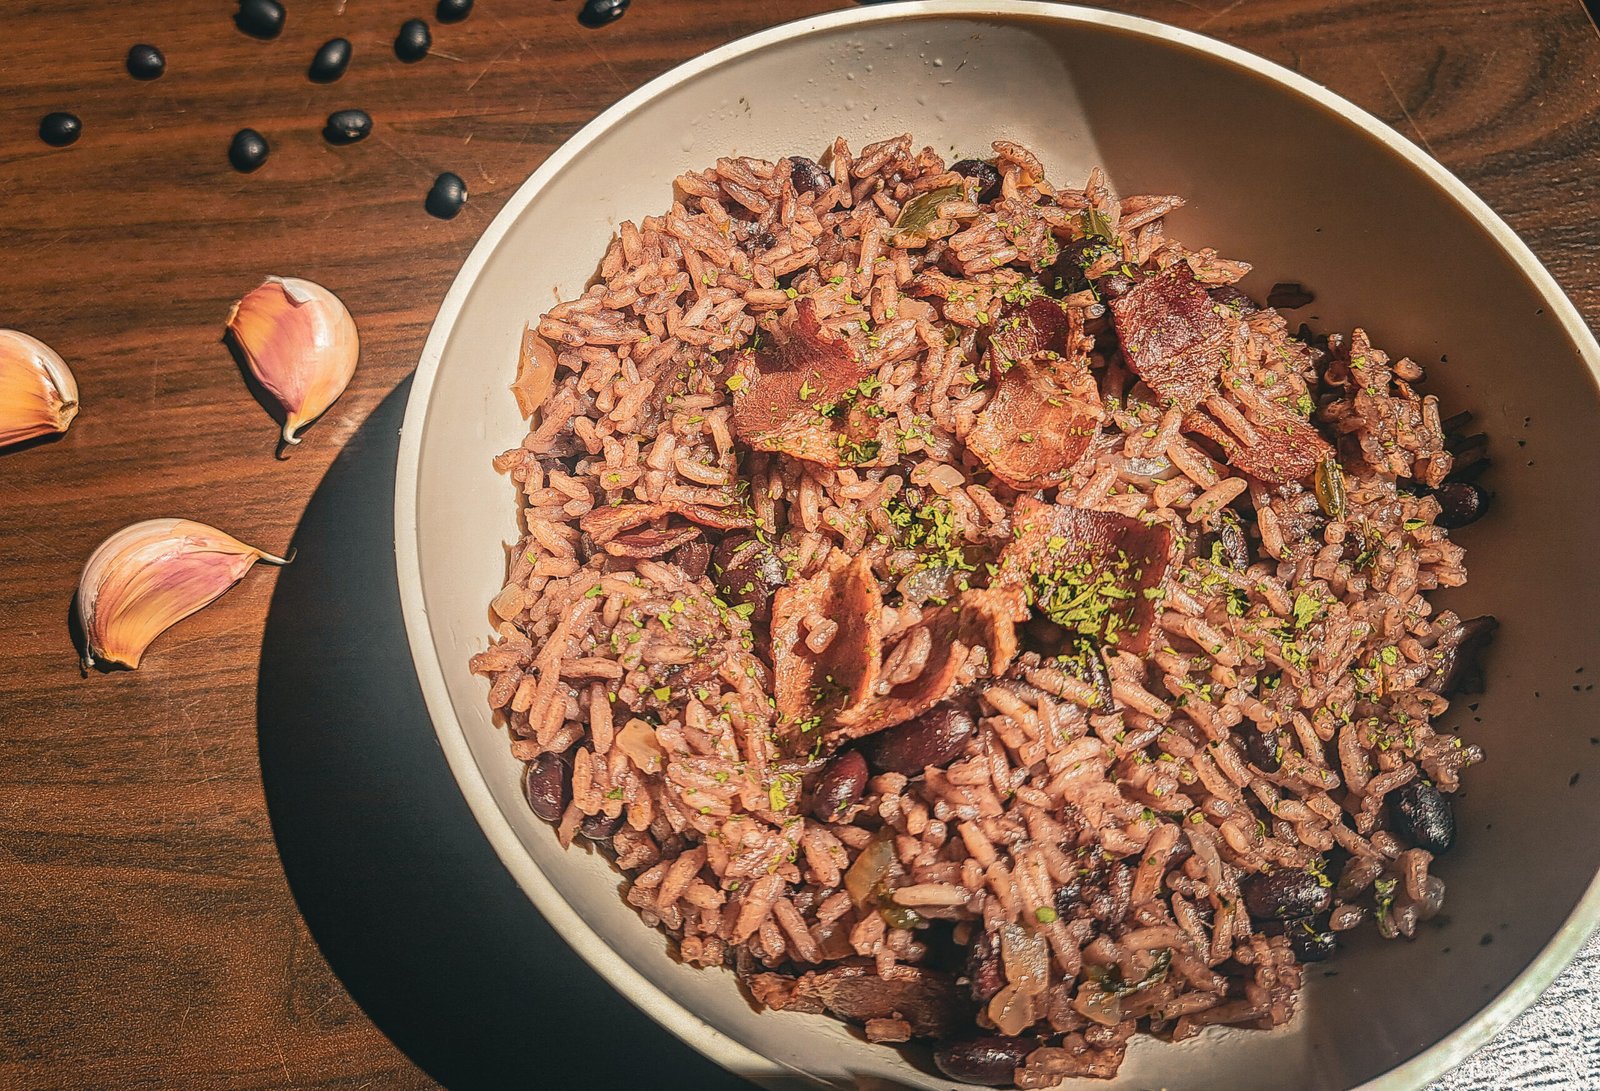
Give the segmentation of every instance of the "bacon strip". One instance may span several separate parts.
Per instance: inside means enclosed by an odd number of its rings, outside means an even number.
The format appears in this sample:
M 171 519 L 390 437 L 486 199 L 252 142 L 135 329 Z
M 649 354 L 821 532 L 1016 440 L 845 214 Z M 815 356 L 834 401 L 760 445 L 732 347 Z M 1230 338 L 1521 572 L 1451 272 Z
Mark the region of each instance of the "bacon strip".
M 1026 492 L 1062 482 L 1072 472 L 1090 448 L 1104 416 L 1098 389 L 1084 359 L 1054 360 L 1038 354 L 1010 365 L 999 375 L 993 396 L 979 413 L 965 441 L 969 449 L 1000 479 L 1015 490 Z
M 1018 645 L 1014 624 L 1026 618 L 1028 605 L 1015 587 L 966 591 L 953 604 L 933 611 L 918 625 L 930 631 L 933 649 L 920 675 L 860 704 L 844 710 L 834 719 L 838 729 L 824 740 L 829 744 L 867 736 L 908 720 L 942 703 L 959 687 L 981 674 L 995 678 L 1004 672 L 1015 657 Z M 986 660 L 978 660 L 974 654 L 981 648 L 986 652 Z M 909 631 L 902 639 L 911 639 Z
M 1198 283 L 1186 261 L 1180 262 L 1140 282 L 1110 306 L 1117 336 L 1126 362 L 1164 402 L 1187 413 L 1215 391 L 1217 377 L 1226 359 L 1230 331 L 1226 308 L 1214 301 Z
M 877 370 L 854 355 L 845 342 L 824 336 L 811 299 L 799 299 L 786 341 L 741 355 L 733 364 L 729 381 L 735 390 L 732 418 L 734 433 L 748 446 L 830 466 L 882 465 L 895 460 L 891 427 L 868 414 L 866 405 L 857 404 L 847 396 Z M 837 407 L 837 415 L 823 415 L 826 408 Z
M 617 557 L 640 558 L 652 558 L 664 556 L 676 548 L 699 538 L 702 532 L 698 527 L 690 526 L 666 529 L 651 529 L 619 535 L 605 542 L 603 548 L 607 554 Z
M 662 504 L 644 503 L 635 503 L 595 508 L 578 519 L 579 528 L 590 535 L 598 544 L 603 544 L 620 534 L 654 521 L 666 513 L 667 509 Z
M 882 596 L 868 555 L 862 554 L 846 565 L 830 567 L 808 579 L 782 587 L 772 599 L 771 643 L 779 739 L 797 746 L 800 735 L 809 746 L 816 731 L 831 725 L 841 712 L 866 700 L 876 685 L 882 662 Z M 838 629 L 822 654 L 812 653 L 806 644 L 807 632 L 803 620 L 812 615 L 836 622 Z
M 883 680 L 882 599 L 869 559 L 865 556 L 779 590 L 774 599 L 771 629 L 779 742 L 793 754 L 819 745 L 827 751 L 846 741 L 868 736 L 925 712 L 980 675 L 997 676 L 1008 667 L 1018 651 L 1015 623 L 1027 617 L 1026 597 L 1015 587 L 965 591 L 954 603 L 932 611 L 899 639 L 912 639 L 916 628 L 926 629 L 931 636 L 929 657 L 916 677 L 892 687 Z M 812 653 L 805 643 L 807 632 L 802 619 L 809 615 L 824 617 L 840 626 L 822 654 Z
M 1014 518 L 1014 539 L 1001 554 L 994 586 L 1021 588 L 1030 604 L 1055 614 L 1070 613 L 1074 630 L 1089 638 L 1134 653 L 1147 651 L 1155 634 L 1158 603 L 1144 593 L 1162 584 L 1172 561 L 1173 534 L 1168 527 L 1116 513 L 1088 510 L 1025 498 L 1018 503 Z
M 1262 481 L 1278 484 L 1302 480 L 1312 475 L 1320 463 L 1334 456 L 1334 449 L 1310 422 L 1288 410 L 1267 401 L 1252 422 L 1254 437 L 1239 437 L 1203 409 L 1197 409 L 1185 416 L 1184 427 L 1213 441 L 1223 452 L 1229 464 Z
M 1046 296 L 1034 299 L 1024 304 L 1006 304 L 993 324 L 983 327 L 980 334 L 991 377 L 996 379 L 1012 365 L 1042 354 L 1065 356 L 1078 331 L 1073 328 L 1076 324 L 1059 302 Z

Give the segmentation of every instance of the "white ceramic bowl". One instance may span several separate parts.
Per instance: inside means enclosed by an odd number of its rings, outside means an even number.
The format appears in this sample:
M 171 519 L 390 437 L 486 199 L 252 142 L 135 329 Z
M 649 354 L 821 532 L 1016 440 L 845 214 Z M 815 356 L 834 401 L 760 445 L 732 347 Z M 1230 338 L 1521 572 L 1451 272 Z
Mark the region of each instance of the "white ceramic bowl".
M 1523 243 L 1462 184 L 1382 123 L 1291 72 L 1214 41 L 1138 19 L 1072 7 L 988 0 L 865 7 L 783 26 L 711 52 L 642 87 L 584 128 L 537 169 L 485 232 L 443 304 L 413 383 L 400 453 L 396 528 L 400 586 L 415 666 L 442 745 L 476 818 L 517 882 L 573 947 L 628 998 L 712 1059 L 769 1086 L 816 1081 L 842 1087 L 950 1087 L 928 1071 L 822 1017 L 754 1012 L 729 975 L 675 964 L 664 941 L 621 902 L 617 876 L 597 854 L 563 850 L 520 797 L 519 770 L 466 662 L 490 637 L 486 606 L 504 580 L 505 548 L 516 536 L 514 492 L 489 461 L 524 435 L 509 391 L 523 322 L 585 286 L 619 221 L 664 210 L 673 176 L 725 154 L 819 154 L 838 132 L 857 145 L 905 130 L 942 150 L 969 153 L 1002 136 L 1036 148 L 1056 179 L 1077 179 L 1104 163 L 1121 192 L 1184 193 L 1192 203 L 1169 223 L 1178 237 L 1256 263 L 1247 285 L 1258 297 L 1279 278 L 1313 287 L 1320 329 L 1365 325 L 1378 345 L 1425 362 L 1448 408 L 1471 408 L 1493 438 L 1493 516 L 1458 535 L 1468 548 L 1471 583 L 1446 601 L 1503 620 L 1484 698 L 1450 714 L 1489 755 L 1467 778 L 1457 847 L 1435 867 L 1448 883 L 1447 916 L 1409 943 L 1360 938 L 1333 963 L 1311 969 L 1303 1012 L 1275 1033 L 1215 1030 L 1183 1045 L 1137 1040 L 1115 1086 L 1225 1089 L 1415 1087 L 1456 1063 L 1524 1008 L 1573 954 L 1600 912 L 1600 751 L 1588 683 L 1600 670 L 1600 591 L 1588 555 L 1600 531 L 1589 496 L 1600 475 L 1596 345 L 1576 311 Z

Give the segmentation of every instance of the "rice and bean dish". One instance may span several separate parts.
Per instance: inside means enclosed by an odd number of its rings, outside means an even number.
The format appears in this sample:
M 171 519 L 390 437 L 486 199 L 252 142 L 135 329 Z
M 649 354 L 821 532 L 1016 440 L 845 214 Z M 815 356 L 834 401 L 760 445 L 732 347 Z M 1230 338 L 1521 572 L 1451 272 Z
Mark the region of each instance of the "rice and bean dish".
M 621 225 L 592 286 L 528 330 L 514 392 L 532 431 L 496 463 L 519 488 L 524 530 L 493 606 L 499 639 L 472 661 L 509 728 L 531 806 L 567 842 L 584 837 L 614 856 L 630 903 L 693 965 L 731 968 L 761 1006 L 848 1019 L 876 1043 L 932 1039 L 936 1064 L 953 1079 L 1026 1088 L 1115 1073 L 1136 1030 L 1181 1041 L 1213 1023 L 1269 1029 L 1293 1017 L 1305 963 L 1329 957 L 1339 933 L 1361 926 L 1405 938 L 1440 910 L 1445 886 L 1431 865 L 1455 838 L 1450 796 L 1481 750 L 1434 727 L 1495 625 L 1433 608 L 1425 593 L 1464 583 L 1463 550 L 1446 533 L 1482 513 L 1481 442 L 1419 389 L 1423 368 L 1385 355 L 1359 330 L 1317 338 L 1233 286 L 1250 267 L 1165 234 L 1180 196 L 1116 196 L 1098 169 L 1078 188 L 1055 186 L 1032 151 L 1002 139 L 989 158 L 947 162 L 906 135 L 813 158 L 727 158 L 676 179 L 670 212 Z

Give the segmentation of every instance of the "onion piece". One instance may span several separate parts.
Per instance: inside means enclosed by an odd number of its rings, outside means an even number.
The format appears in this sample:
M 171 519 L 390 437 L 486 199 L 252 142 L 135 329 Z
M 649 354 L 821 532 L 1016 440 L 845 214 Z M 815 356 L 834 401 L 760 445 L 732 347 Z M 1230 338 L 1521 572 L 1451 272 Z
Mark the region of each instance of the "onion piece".
M 880 894 L 886 886 L 890 872 L 896 860 L 893 843 L 889 840 L 881 838 L 870 842 L 853 863 L 846 874 L 844 884 L 858 910 L 877 903 Z

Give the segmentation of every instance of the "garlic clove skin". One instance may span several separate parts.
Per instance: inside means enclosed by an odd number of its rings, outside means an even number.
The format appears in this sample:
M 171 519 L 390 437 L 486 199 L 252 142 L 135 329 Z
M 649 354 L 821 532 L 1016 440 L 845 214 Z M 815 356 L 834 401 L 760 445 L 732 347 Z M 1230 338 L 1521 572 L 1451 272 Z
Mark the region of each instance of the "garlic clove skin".
M 281 566 L 289 561 L 263 552 L 205 524 L 181 519 L 152 519 L 131 525 L 110 536 L 92 553 L 80 576 L 76 609 L 85 637 L 84 667 L 101 660 L 136 670 L 146 649 L 163 631 L 214 601 L 239 581 L 258 560 Z
M 286 412 L 281 437 L 286 444 L 299 444 L 298 431 L 325 412 L 345 390 L 357 367 L 360 341 L 354 321 L 341 300 L 329 290 L 309 280 L 271 276 L 235 304 L 227 319 L 227 329 L 244 355 L 252 375 L 272 394 Z
M 79 408 L 77 384 L 71 370 L 56 352 L 39 340 L 19 331 L 4 328 L 0 333 L 0 447 L 43 436 L 67 431 Z

